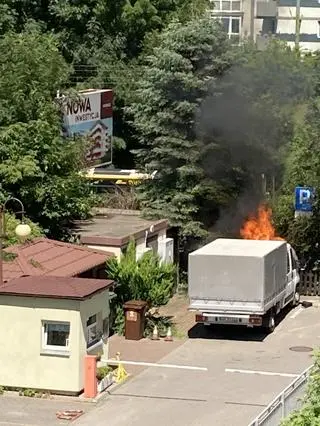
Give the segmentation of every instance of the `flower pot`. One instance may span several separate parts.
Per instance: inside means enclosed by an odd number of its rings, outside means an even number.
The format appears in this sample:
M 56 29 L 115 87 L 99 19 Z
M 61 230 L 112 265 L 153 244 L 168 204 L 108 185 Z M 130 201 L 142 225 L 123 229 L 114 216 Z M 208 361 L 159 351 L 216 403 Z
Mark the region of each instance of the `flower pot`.
M 114 383 L 114 376 L 113 372 L 109 372 L 101 381 L 98 382 L 97 387 L 98 393 L 100 393 L 102 392 L 109 387 Z

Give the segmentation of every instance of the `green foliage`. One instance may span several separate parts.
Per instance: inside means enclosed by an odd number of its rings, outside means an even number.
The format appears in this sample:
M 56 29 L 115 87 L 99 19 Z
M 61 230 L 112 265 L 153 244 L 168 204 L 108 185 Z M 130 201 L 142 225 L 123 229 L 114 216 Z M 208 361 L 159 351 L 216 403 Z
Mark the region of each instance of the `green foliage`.
M 104 377 L 106 377 L 109 373 L 113 371 L 112 367 L 108 366 L 102 366 L 97 368 L 97 372 L 96 374 L 97 380 L 101 381 Z
M 73 219 L 82 219 L 88 216 L 94 200 L 88 185 L 78 172 L 84 167 L 85 140 L 79 139 L 65 140 L 61 135 L 61 108 L 53 102 L 57 91 L 71 88 L 112 87 L 115 93 L 114 124 L 115 142 L 114 161 L 117 166 L 131 168 L 139 166 L 150 171 L 159 170 L 156 179 L 141 186 L 140 203 L 147 217 L 168 217 L 170 224 L 179 228 L 180 246 L 187 241 L 189 245 L 204 237 L 227 208 L 237 210 L 235 201 L 248 191 L 252 194 L 261 173 L 271 174 L 284 183 L 274 205 L 274 219 L 280 234 L 286 236 L 296 247 L 301 255 L 317 257 L 319 218 L 317 211 L 311 219 L 293 220 L 293 188 L 299 184 L 313 185 L 319 190 L 319 156 L 309 154 L 319 152 L 319 123 L 317 102 L 308 110 L 310 97 L 316 100 L 320 92 L 320 54 L 300 56 L 281 42 L 271 42 L 265 51 L 258 51 L 251 42 L 232 48 L 219 22 L 205 18 L 208 0 L 46 0 L 2 0 L 0 7 L 0 197 L 15 195 L 24 202 L 27 214 L 47 235 L 57 238 L 66 238 Z M 217 109 L 207 108 L 208 118 L 195 125 L 209 94 L 216 101 Z M 158 288 L 146 291 L 150 298 L 159 302 L 167 297 L 166 292 Z M 134 196 L 128 203 L 119 198 L 113 204 L 137 206 Z M 206 129 L 213 116 L 216 120 L 213 128 Z M 144 268 L 155 268 L 149 258 Z M 140 293 L 139 284 L 135 283 L 134 294 Z M 217 129 L 217 115 L 222 127 Z
M 5 219 L 5 238 L 3 239 L 3 243 L 4 247 L 19 243 L 21 241 L 17 235 L 15 234 L 15 230 L 17 226 L 22 222 L 14 216 L 6 212 Z M 26 218 L 23 223 L 27 223 L 31 229 L 31 234 L 27 237 L 27 241 L 37 237 L 43 236 L 43 232 L 41 228 L 37 224 L 33 223 L 30 219 Z
M 294 412 L 281 422 L 281 426 L 318 426 L 320 423 L 320 354 L 318 351 L 314 357 L 314 365 L 309 377 L 307 390 L 305 396 L 303 400 L 303 405 L 301 409 Z
M 173 293 L 176 275 L 176 269 L 174 265 L 161 263 L 159 257 L 151 253 L 146 253 L 136 262 L 136 253 L 134 241 L 130 241 L 125 254 L 121 256 L 120 262 L 114 257 L 107 261 L 107 274 L 109 278 L 114 280 L 120 285 L 117 288 L 117 297 L 113 302 L 111 308 L 115 313 L 115 322 L 113 326 L 114 330 L 119 334 L 123 334 L 124 330 L 125 320 L 123 309 L 123 304 L 130 300 L 142 300 L 147 302 L 151 306 L 157 306 L 165 304 L 168 302 Z
M 203 155 L 202 146 L 195 133 L 194 118 L 201 101 L 205 96 L 211 83 L 229 67 L 230 62 L 228 41 L 218 22 L 207 19 L 197 19 L 184 24 L 177 22 L 171 24 L 159 35 L 158 46 L 153 48 L 152 54 L 145 58 L 140 79 L 138 80 L 133 102 L 126 112 L 134 117 L 134 125 L 139 137 L 140 149 L 136 151 L 138 161 L 150 171 L 158 170 L 157 178 L 142 185 L 141 203 L 146 215 L 152 217 L 161 217 L 165 211 L 171 225 L 180 227 L 182 236 L 202 237 L 205 233 L 197 216 L 199 205 L 203 199 L 208 198 L 208 187 L 204 180 L 203 172 L 199 164 Z
M 173 327 L 173 323 L 171 318 L 168 317 L 147 315 L 146 318 L 146 323 L 144 332 L 144 336 L 147 337 L 151 337 L 153 333 L 155 325 L 156 326 L 157 326 L 159 337 L 166 337 L 168 327 Z
M 25 123 L 43 118 L 49 112 L 53 114 L 49 124 L 56 121 L 54 112 L 52 106 L 50 111 L 47 110 L 49 106 L 48 101 L 52 102 L 57 90 L 61 88 L 67 80 L 69 73 L 69 67 L 59 52 L 56 38 L 49 34 L 43 35 L 36 27 L 30 29 L 26 32 L 18 35 L 13 33 L 7 33 L 0 41 L 0 62 L 1 66 L 0 91 L 1 95 L 0 122 L 2 127 L 18 122 Z M 44 133 L 47 130 L 43 128 Z
M 110 306 L 111 312 L 115 311 L 114 318 L 114 322 L 113 326 L 112 326 L 115 332 L 119 335 L 123 335 L 125 330 L 125 316 L 123 306 L 118 304 L 114 304 Z
M 29 388 L 27 389 L 23 389 L 19 391 L 19 395 L 21 396 L 30 397 L 36 397 L 37 395 L 37 391 L 33 389 L 29 389 Z
M 320 132 L 319 107 L 315 102 L 308 110 L 304 123 L 297 125 L 294 137 L 285 164 L 282 194 L 279 198 L 275 206 L 275 222 L 278 229 L 296 249 L 298 254 L 304 261 L 308 261 L 309 267 L 312 268 L 319 258 L 319 251 L 318 247 L 320 239 L 320 206 L 318 196 L 315 201 L 313 215 L 308 217 L 301 217 L 294 220 L 294 208 L 293 210 L 294 190 L 295 186 L 314 186 L 318 195 L 320 190 L 320 160 L 318 155 L 311 155 L 319 150 Z
M 49 34 L 42 34 L 36 27 L 24 33 L 18 34 L 8 33 L 0 41 L 0 65 L 2 70 L 0 80 L 0 169 L 1 191 L 4 195 L 13 194 L 24 202 L 26 212 L 31 219 L 39 224 L 48 234 L 57 238 L 62 236 L 63 230 L 73 219 L 87 217 L 92 203 L 89 185 L 79 173 L 84 163 L 85 142 L 80 139 L 65 140 L 61 134 L 60 106 L 53 103 L 56 90 L 62 87 L 68 78 L 69 68 L 59 52 L 55 38 Z
M 107 274 L 110 279 L 114 280 L 120 284 L 117 290 L 117 301 L 122 304 L 131 299 L 138 300 L 144 300 L 153 306 L 157 306 L 165 304 L 169 301 L 173 291 L 175 280 L 176 269 L 174 265 L 161 263 L 159 257 L 150 252 L 144 254 L 141 258 L 136 261 L 135 241 L 131 241 L 128 246 L 126 252 L 121 258 L 119 262 L 115 257 L 107 261 Z

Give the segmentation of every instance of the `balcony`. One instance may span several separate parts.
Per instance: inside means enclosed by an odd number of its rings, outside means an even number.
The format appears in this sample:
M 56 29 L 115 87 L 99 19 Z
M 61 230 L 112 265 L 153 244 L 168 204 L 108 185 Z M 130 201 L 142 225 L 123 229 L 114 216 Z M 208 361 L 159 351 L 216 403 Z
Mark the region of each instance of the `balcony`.
M 278 5 L 276 0 L 258 0 L 256 6 L 256 18 L 262 19 L 265 18 L 275 18 L 277 15 L 277 9 Z

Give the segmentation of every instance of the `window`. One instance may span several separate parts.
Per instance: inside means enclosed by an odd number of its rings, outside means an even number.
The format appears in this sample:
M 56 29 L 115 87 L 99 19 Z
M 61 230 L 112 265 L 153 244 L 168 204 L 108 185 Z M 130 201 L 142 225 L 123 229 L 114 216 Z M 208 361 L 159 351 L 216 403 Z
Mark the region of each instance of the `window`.
M 68 350 L 69 348 L 70 322 L 62 322 L 44 321 L 42 324 L 42 343 L 43 349 L 48 349 L 54 351 L 64 350 Z
M 298 270 L 298 265 L 296 257 L 291 247 L 290 250 L 290 251 L 292 263 L 292 270 Z
M 210 9 L 214 12 L 225 12 L 236 11 L 240 12 L 241 10 L 241 1 L 237 0 L 210 0 Z
M 86 324 L 87 328 L 87 347 L 89 347 L 94 344 L 99 340 L 98 336 L 97 321 L 97 316 L 96 314 L 89 317 Z
M 239 17 L 225 16 L 227 17 L 222 17 L 221 20 L 222 24 L 230 39 L 234 39 L 235 41 L 239 41 L 240 36 L 241 32 L 241 18 Z

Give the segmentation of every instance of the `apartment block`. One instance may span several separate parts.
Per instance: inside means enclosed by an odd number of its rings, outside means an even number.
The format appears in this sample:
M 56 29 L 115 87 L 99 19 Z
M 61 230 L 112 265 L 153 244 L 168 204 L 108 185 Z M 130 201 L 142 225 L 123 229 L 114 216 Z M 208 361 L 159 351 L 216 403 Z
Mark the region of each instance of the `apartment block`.
M 263 48 L 270 36 L 276 37 L 287 42 L 289 45 L 294 46 L 296 37 L 296 14 L 298 9 L 299 29 L 299 45 L 302 50 L 315 51 L 320 49 L 320 0 L 300 0 L 300 8 L 297 8 L 297 0 L 210 0 L 210 13 L 212 17 L 221 21 L 229 37 L 236 42 L 246 38 L 250 38 L 255 40 L 260 48 Z

